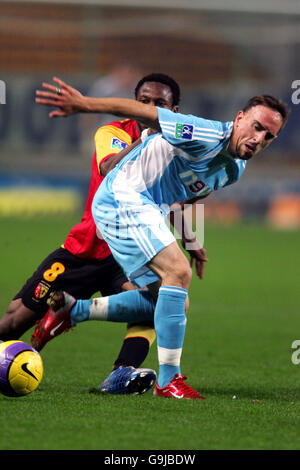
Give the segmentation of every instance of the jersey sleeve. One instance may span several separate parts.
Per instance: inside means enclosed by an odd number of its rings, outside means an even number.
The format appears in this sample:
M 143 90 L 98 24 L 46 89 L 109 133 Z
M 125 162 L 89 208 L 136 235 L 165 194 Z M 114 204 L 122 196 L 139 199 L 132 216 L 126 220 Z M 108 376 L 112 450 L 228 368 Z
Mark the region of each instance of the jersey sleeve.
M 223 142 L 230 134 L 232 130 L 229 125 L 227 130 L 226 123 L 206 119 L 192 115 L 187 115 L 179 113 L 175 113 L 169 110 L 162 108 L 157 108 L 159 121 L 163 138 L 173 145 L 197 157 L 200 157 L 208 154 L 219 147 L 221 142 Z
M 112 125 L 105 125 L 97 130 L 94 138 L 96 151 L 97 165 L 100 172 L 100 165 L 109 157 L 118 153 L 132 143 L 132 139 L 130 135 L 124 130 L 119 128 Z

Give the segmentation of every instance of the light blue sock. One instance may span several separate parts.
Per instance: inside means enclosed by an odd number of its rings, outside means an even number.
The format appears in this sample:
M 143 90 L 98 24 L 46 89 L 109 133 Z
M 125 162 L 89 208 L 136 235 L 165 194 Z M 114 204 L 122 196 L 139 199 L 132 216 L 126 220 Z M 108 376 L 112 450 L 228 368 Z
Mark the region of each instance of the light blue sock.
M 72 309 L 70 315 L 72 326 L 76 325 L 77 323 L 89 320 L 97 320 L 117 322 L 130 322 L 149 321 L 153 320 L 154 314 L 154 302 L 152 296 L 148 290 L 132 290 L 109 296 L 86 300 L 78 300 Z
M 160 288 L 154 316 L 154 320 L 157 337 L 158 356 L 160 367 L 159 369 L 158 382 L 159 387 L 163 387 L 170 383 L 176 373 L 181 373 L 180 368 L 180 361 L 185 332 L 186 323 L 185 304 L 188 292 L 186 289 L 174 286 L 163 286 Z
M 147 290 L 131 290 L 118 294 L 112 295 L 108 297 L 108 313 L 107 320 L 117 322 L 131 322 L 131 323 L 143 321 L 153 321 L 155 304 L 151 293 Z
M 90 306 L 92 305 L 93 301 L 94 300 L 88 299 L 86 300 L 78 299 L 74 306 L 73 307 L 70 312 L 71 325 L 74 326 L 78 323 L 89 320 L 90 312 Z

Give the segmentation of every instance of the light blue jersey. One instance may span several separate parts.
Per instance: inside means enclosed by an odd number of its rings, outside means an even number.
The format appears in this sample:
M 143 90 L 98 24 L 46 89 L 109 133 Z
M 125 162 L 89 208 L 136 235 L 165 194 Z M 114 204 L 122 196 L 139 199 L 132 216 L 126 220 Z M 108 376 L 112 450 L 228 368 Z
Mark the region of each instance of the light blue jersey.
M 239 179 L 245 168 L 246 161 L 232 156 L 227 149 L 229 144 L 229 140 L 233 129 L 233 122 L 222 122 L 203 119 L 192 115 L 184 115 L 167 110 L 158 108 L 159 121 L 162 131 L 163 138 L 176 148 L 175 152 L 175 157 L 169 167 L 169 174 L 165 173 L 164 179 L 177 177 L 176 182 L 183 186 L 183 194 L 184 200 L 198 196 L 205 195 L 213 191 L 233 183 Z
M 135 148 L 109 173 L 100 186 L 95 196 L 93 204 L 93 214 L 97 228 L 110 247 L 112 252 L 128 276 L 133 280 L 133 273 L 143 271 L 147 263 L 162 249 L 175 240 L 164 220 L 169 210 L 169 206 L 176 202 L 182 202 L 198 197 L 206 196 L 213 191 L 233 183 L 239 179 L 245 168 L 246 162 L 231 155 L 228 150 L 229 141 L 234 123 L 208 120 L 189 115 L 174 113 L 165 109 L 157 108 L 159 121 L 162 132 L 148 137 L 143 143 Z

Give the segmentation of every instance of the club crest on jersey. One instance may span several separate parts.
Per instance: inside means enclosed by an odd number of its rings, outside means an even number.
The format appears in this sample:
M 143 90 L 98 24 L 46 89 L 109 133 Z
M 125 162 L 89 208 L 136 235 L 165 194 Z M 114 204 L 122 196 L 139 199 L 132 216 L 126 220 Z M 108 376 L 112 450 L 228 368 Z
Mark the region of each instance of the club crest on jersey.
M 178 138 L 186 139 L 187 140 L 191 140 L 193 136 L 193 131 L 194 127 L 193 125 L 185 124 L 181 124 L 177 123 L 176 126 L 175 132 L 175 136 Z
M 36 299 L 40 299 L 44 297 L 47 293 L 50 287 L 46 284 L 42 282 L 40 282 L 37 286 L 34 293 Z
M 126 142 L 124 142 L 117 138 L 112 138 L 111 144 L 111 148 L 121 150 L 126 148 L 127 146 Z

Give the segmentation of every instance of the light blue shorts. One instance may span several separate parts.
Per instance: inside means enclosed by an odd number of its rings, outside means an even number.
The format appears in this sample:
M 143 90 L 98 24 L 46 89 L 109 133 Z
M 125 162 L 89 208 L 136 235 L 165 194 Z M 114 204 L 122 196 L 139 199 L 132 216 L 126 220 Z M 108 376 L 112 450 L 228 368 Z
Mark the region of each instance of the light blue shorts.
M 154 201 L 137 192 L 129 187 L 112 187 L 105 179 L 98 189 L 93 201 L 92 210 L 98 236 L 106 241 L 115 259 L 119 263 L 128 279 L 139 287 L 146 286 L 160 279 L 149 269 L 148 263 L 163 249 L 176 241 L 166 222 L 166 215 Z

